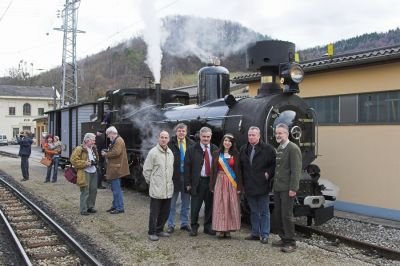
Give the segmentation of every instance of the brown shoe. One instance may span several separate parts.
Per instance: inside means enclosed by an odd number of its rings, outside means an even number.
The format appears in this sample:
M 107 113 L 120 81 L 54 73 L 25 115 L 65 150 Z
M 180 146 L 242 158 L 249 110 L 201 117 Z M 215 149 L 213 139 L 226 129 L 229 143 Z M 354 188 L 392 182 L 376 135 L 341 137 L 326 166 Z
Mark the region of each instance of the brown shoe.
M 272 244 L 273 247 L 284 247 L 285 244 L 284 243 L 282 240 L 277 240 L 279 241 L 273 241 Z
M 297 250 L 295 249 L 297 248 L 296 245 L 286 245 L 282 247 L 281 250 L 283 252 L 287 253 L 291 253 Z

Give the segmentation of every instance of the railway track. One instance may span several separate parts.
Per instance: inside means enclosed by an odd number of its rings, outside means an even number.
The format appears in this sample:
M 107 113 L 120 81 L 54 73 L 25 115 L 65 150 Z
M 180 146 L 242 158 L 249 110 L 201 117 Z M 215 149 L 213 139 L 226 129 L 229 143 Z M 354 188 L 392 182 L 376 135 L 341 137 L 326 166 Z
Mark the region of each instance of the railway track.
M 103 265 L 89 253 L 71 236 L 64 230 L 52 219 L 37 206 L 0 176 L 0 217 L 5 220 L 6 226 L 9 230 L 26 265 Z
M 400 249 L 398 250 L 366 242 L 358 240 L 345 236 L 339 234 L 333 233 L 318 229 L 317 228 L 299 224 L 296 224 L 295 227 L 296 231 L 303 234 L 308 237 L 312 236 L 314 234 L 322 236 L 331 241 L 337 245 L 343 243 L 356 248 L 361 249 L 367 252 L 372 256 L 385 258 L 387 259 L 396 260 L 400 261 Z

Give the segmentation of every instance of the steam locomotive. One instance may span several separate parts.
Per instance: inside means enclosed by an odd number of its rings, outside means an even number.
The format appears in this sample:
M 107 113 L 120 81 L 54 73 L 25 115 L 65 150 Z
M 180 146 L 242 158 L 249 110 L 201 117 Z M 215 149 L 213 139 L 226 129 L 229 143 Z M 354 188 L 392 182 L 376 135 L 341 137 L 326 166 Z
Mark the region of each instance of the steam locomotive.
M 230 85 L 229 71 L 222 66 L 210 65 L 199 70 L 197 104 L 188 105 L 189 97 L 188 93 L 170 90 L 161 90 L 160 84 L 156 84 L 155 89 L 145 89 L 141 88 L 123 89 L 107 92 L 106 97 L 100 99 L 95 103 L 69 107 L 49 112 L 49 132 L 60 132 L 62 141 L 66 143 L 62 155 L 66 163 L 74 146 L 78 145 L 84 133 L 93 132 L 102 127 L 101 123 L 103 116 L 109 118 L 108 123 L 116 127 L 126 144 L 131 174 L 124 180 L 138 190 L 147 190 L 147 185 L 142 175 L 142 164 L 149 149 L 155 145 L 158 132 L 162 129 L 172 129 L 176 124 L 182 122 L 188 125 L 188 134 L 194 139 L 202 126 L 209 126 L 213 131 L 212 142 L 219 144 L 223 135 L 228 132 L 234 135 L 239 147 L 247 142 L 247 132 L 250 126 L 258 126 L 261 131 L 261 138 L 275 147 L 279 145 L 275 142 L 274 129 L 277 124 L 284 123 L 289 126 L 290 134 L 289 138 L 300 147 L 303 157 L 303 171 L 294 211 L 294 216 L 307 216 L 307 224 L 322 224 L 333 217 L 333 204 L 335 198 L 324 193 L 326 188 L 318 182 L 320 175 L 319 167 L 311 163 L 317 158 L 317 121 L 315 111 L 307 105 L 305 101 L 296 95 L 299 91 L 299 83 L 303 80 L 304 73 L 300 65 L 294 61 L 295 47 L 293 43 L 280 41 L 260 41 L 249 47 L 246 56 L 248 70 L 261 72 L 261 84 L 256 97 L 236 98 L 229 94 Z M 80 108 L 86 110 L 80 112 Z

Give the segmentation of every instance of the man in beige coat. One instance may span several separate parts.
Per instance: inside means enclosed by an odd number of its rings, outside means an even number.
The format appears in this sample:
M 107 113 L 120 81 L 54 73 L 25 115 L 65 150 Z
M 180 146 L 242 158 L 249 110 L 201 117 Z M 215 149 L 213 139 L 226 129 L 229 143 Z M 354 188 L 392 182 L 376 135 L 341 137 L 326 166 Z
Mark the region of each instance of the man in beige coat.
M 166 131 L 161 131 L 158 139 L 158 143 L 155 147 L 151 149 L 145 161 L 143 168 L 143 174 L 149 186 L 149 194 L 151 199 L 150 204 L 149 227 L 148 233 L 150 241 L 155 241 L 159 240 L 159 237 L 166 237 L 170 236 L 167 232 L 163 232 L 164 226 L 169 216 L 171 200 L 174 188 L 172 179 L 174 167 L 173 168 L 174 160 L 174 155 L 168 146 L 169 138 L 169 133 Z
M 124 209 L 123 194 L 121 188 L 121 178 L 130 175 L 125 143 L 124 141 L 118 134 L 117 130 L 113 125 L 106 130 L 106 135 L 111 141 L 109 146 L 108 151 L 102 151 L 102 155 L 107 159 L 106 180 L 111 180 L 111 187 L 113 194 L 113 198 L 112 207 L 106 211 L 111 214 L 115 214 L 124 213 Z

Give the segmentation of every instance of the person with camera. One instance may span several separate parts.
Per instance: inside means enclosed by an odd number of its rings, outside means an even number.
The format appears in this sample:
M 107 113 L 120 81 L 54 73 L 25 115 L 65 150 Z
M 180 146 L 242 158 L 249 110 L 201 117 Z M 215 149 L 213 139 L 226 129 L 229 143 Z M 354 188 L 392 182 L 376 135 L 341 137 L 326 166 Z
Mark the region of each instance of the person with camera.
M 121 187 L 121 178 L 130 175 L 129 166 L 127 156 L 126 148 L 124 140 L 119 135 L 117 129 L 113 126 L 106 129 L 106 136 L 111 140 L 108 150 L 103 150 L 101 153 L 107 160 L 106 179 L 111 181 L 111 189 L 113 194 L 113 198 L 112 207 L 106 211 L 111 214 L 119 214 L 124 213 L 124 206 L 123 195 Z
M 31 154 L 31 146 L 33 142 L 32 138 L 31 137 L 31 133 L 28 131 L 22 131 L 17 137 L 17 141 L 20 146 L 19 153 L 20 158 L 21 156 L 21 168 L 23 179 L 20 181 L 25 181 L 29 180 L 29 158 Z
M 77 146 L 73 151 L 70 160 L 72 165 L 77 171 L 77 184 L 80 188 L 80 214 L 86 216 L 92 213 L 98 212 L 94 209 L 97 193 L 97 174 L 98 154 L 94 144 L 95 144 L 95 135 L 92 133 L 85 133 L 82 145 Z
M 106 148 L 106 141 L 103 129 L 98 129 L 96 132 L 95 144 L 99 155 L 99 163 L 97 169 L 98 181 L 97 185 L 98 189 L 105 189 L 106 187 L 102 185 L 103 178 L 105 173 L 106 164 L 105 159 L 101 154 L 101 151 L 107 151 Z

